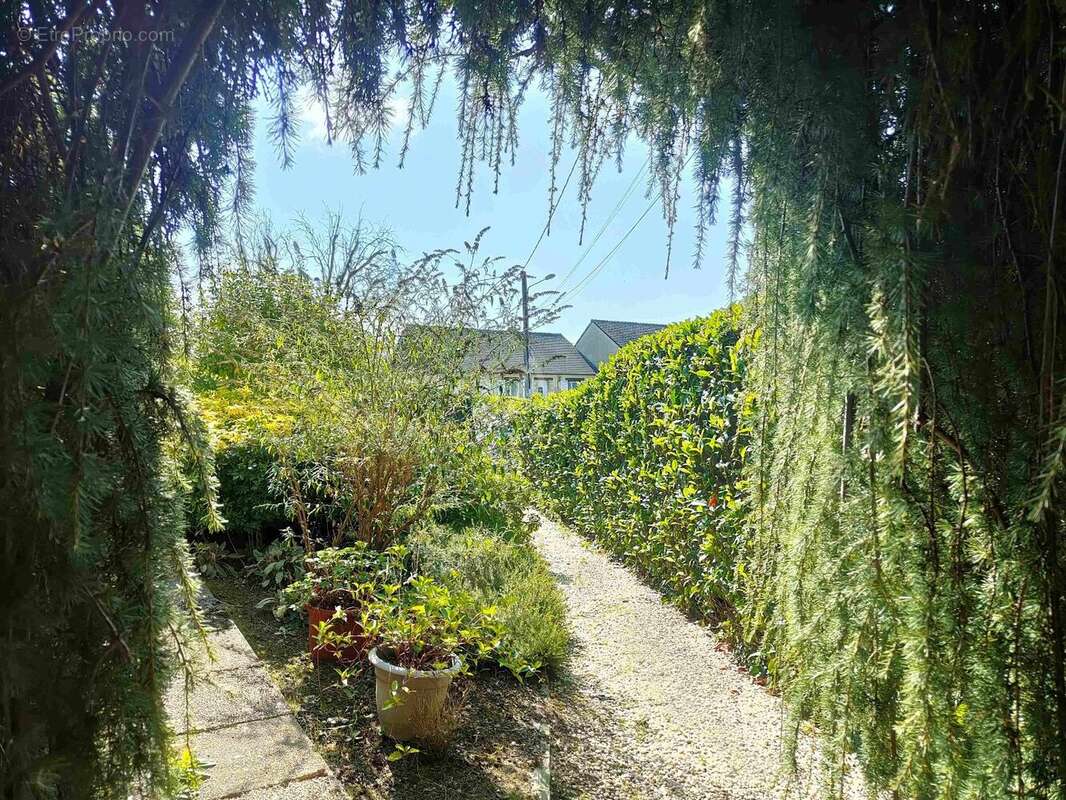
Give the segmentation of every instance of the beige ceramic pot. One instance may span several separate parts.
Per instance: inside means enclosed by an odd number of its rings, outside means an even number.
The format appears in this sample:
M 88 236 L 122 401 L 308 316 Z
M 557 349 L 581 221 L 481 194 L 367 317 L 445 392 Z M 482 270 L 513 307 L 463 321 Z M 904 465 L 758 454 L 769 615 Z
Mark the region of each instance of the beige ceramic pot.
M 387 653 L 379 654 L 379 648 L 375 647 L 370 652 L 368 657 L 375 670 L 377 715 L 384 734 L 392 739 L 402 741 L 418 738 L 431 734 L 441 715 L 453 677 L 461 669 L 461 661 L 453 654 L 451 667 L 443 670 L 420 670 L 405 668 L 389 663 L 384 657 Z

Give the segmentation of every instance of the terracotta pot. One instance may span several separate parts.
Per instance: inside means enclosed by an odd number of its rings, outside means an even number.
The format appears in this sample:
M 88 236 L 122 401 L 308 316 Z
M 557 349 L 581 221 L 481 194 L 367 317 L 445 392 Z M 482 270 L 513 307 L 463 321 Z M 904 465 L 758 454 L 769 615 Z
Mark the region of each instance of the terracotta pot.
M 454 676 L 462 668 L 458 656 L 451 656 L 451 667 L 441 670 L 418 670 L 397 666 L 389 662 L 379 654 L 379 648 L 375 647 L 369 652 L 369 660 L 375 669 L 377 715 L 384 734 L 392 739 L 402 741 L 421 737 L 433 732 L 445 703 L 450 685 Z
M 323 661 L 334 662 L 350 662 L 360 659 L 369 647 L 370 639 L 364 633 L 359 617 L 359 608 L 342 609 L 345 614 L 345 619 L 333 620 L 337 607 L 326 608 L 309 605 L 306 608 L 309 626 L 308 649 L 316 664 Z M 351 644 L 343 647 L 332 644 L 318 644 L 319 625 L 329 622 L 330 630 L 336 635 L 346 634 L 351 637 Z

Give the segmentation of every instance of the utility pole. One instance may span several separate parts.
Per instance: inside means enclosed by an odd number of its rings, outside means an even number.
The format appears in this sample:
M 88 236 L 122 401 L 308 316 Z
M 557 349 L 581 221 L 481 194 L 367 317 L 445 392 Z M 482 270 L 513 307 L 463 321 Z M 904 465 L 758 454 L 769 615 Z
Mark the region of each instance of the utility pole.
M 521 273 L 522 303 L 523 336 L 524 344 L 524 394 L 527 399 L 532 396 L 531 357 L 530 348 L 530 325 L 529 302 L 529 286 L 525 269 Z M 555 273 L 551 273 L 530 284 L 534 286 L 555 278 Z M 547 294 L 558 294 L 558 292 L 550 292 Z
M 527 399 L 531 397 L 532 387 L 530 368 L 530 344 L 528 298 L 527 274 L 524 268 L 521 273 L 522 301 L 522 313 L 524 348 L 524 394 Z

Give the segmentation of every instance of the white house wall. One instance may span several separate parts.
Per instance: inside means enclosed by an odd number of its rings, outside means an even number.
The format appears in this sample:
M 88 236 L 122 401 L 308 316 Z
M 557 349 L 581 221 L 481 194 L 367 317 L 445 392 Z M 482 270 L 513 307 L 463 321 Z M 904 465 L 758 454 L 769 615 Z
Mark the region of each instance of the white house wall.
M 510 396 L 521 396 L 524 389 L 524 382 L 522 378 L 505 377 L 493 378 L 486 376 L 482 381 L 480 387 L 481 391 L 488 394 L 502 394 Z M 537 386 L 546 384 L 547 393 L 553 393 L 569 388 L 569 382 L 573 381 L 580 382 L 588 379 L 589 375 L 547 375 L 534 373 L 531 380 L 533 392 L 538 393 Z
M 595 324 L 590 323 L 577 341 L 575 347 L 597 370 L 602 363 L 610 358 L 620 348 Z

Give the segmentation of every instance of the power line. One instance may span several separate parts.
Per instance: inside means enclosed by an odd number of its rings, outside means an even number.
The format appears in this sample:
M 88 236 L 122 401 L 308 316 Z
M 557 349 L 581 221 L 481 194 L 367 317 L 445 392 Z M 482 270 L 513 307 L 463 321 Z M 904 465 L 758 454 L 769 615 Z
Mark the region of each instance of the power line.
M 580 157 L 580 152 L 575 157 L 574 161 L 556 201 L 549 211 L 548 219 L 527 259 L 523 265 L 523 270 L 527 267 L 539 247 L 547 232 L 556 211 L 561 203 L 564 194 L 573 175 Z
M 557 301 L 562 301 L 563 297 L 571 300 L 584 289 L 605 265 L 652 209 L 663 198 L 664 186 L 637 219 L 616 244 L 575 286 L 560 295 Z M 680 169 L 684 170 L 690 162 L 697 151 L 693 151 Z
M 548 219 L 528 257 L 522 266 L 522 270 L 525 270 L 541 243 L 549 227 L 554 215 L 560 204 L 564 193 L 576 168 L 580 154 L 575 157 L 574 161 L 556 201 L 549 211 Z M 503 274 L 489 290 L 489 292 L 493 292 L 500 287 L 509 276 L 513 274 L 510 269 Z
M 658 196 L 649 204 L 633 224 L 609 252 L 573 287 L 558 298 L 562 300 L 564 295 L 568 300 L 573 300 L 591 281 L 603 268 L 631 234 L 658 202 Z
M 596 245 L 609 226 L 614 220 L 630 196 L 637 182 L 650 162 L 650 154 L 640 169 L 634 176 L 629 185 L 605 220 L 603 224 L 583 253 L 558 284 L 560 289 L 565 285 L 566 281 L 570 278 Z

